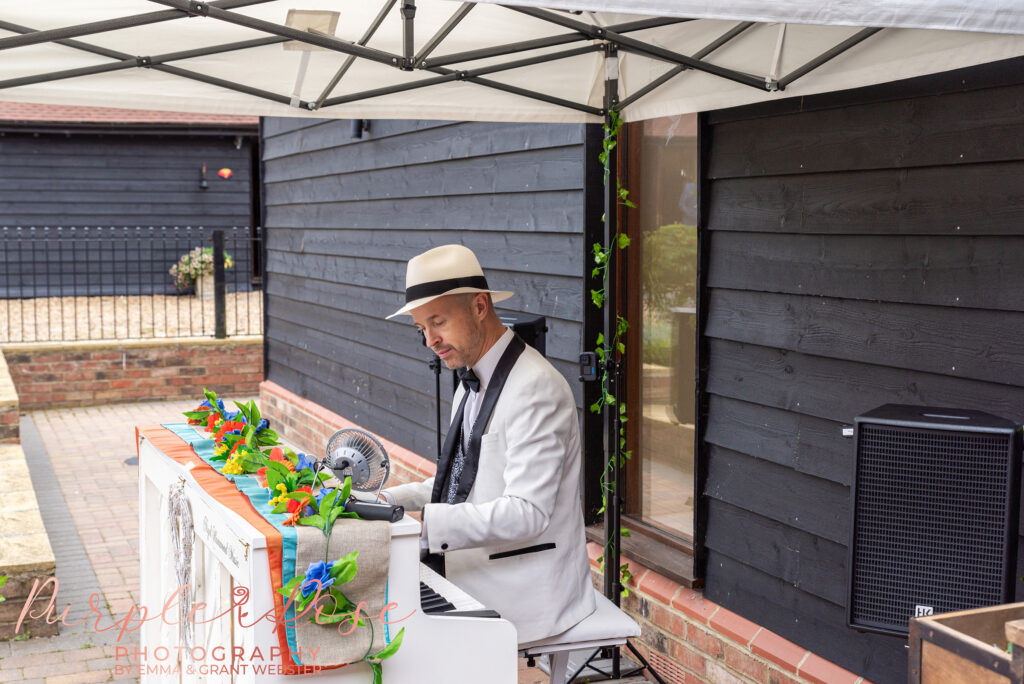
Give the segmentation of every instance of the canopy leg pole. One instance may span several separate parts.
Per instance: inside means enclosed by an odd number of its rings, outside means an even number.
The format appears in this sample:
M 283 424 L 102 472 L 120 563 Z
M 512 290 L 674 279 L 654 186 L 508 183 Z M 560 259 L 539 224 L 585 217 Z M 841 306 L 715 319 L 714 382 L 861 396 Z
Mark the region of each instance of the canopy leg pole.
M 400 10 L 402 17 L 403 53 L 404 63 L 402 69 L 411 70 L 414 56 L 414 19 L 416 12 L 415 0 L 403 0 Z
M 618 607 L 621 601 L 620 567 L 621 563 L 620 540 L 620 510 L 622 477 L 619 466 L 620 451 L 618 405 L 605 403 L 603 408 L 605 420 L 605 450 L 603 476 L 608 482 L 604 486 L 606 494 L 605 513 L 604 593 Z M 608 252 L 605 288 L 604 313 L 604 336 L 607 352 L 605 358 L 605 373 L 608 380 L 608 392 L 619 401 L 621 385 L 621 365 L 612 343 L 615 338 L 618 311 L 617 282 L 618 259 L 616 247 L 618 227 L 617 222 L 617 197 L 616 190 L 618 175 L 617 150 L 606 148 L 607 154 L 604 179 L 604 243 Z M 614 134 L 613 110 L 618 103 L 618 55 L 616 46 L 609 45 L 606 52 L 604 108 L 606 139 Z M 620 678 L 620 649 L 615 647 L 612 654 L 612 675 L 614 679 Z
M 605 495 L 604 595 L 617 606 L 621 606 L 621 517 L 624 501 L 621 491 L 626 482 L 620 464 L 622 453 L 621 429 L 623 425 L 619 404 L 625 397 L 625 358 L 620 358 L 613 342 L 618 329 L 618 293 L 619 285 L 618 234 L 620 230 L 617 212 L 619 204 L 618 187 L 618 146 L 607 150 L 604 183 L 604 246 L 608 250 L 603 317 L 605 348 L 605 369 L 609 384 L 608 392 L 617 399 L 615 404 L 605 403 L 603 408 L 604 426 L 604 467 L 602 471 L 602 487 Z M 616 130 L 613 115 L 620 106 L 618 95 L 619 78 L 617 45 L 608 44 L 606 48 L 604 108 L 606 141 Z M 611 648 L 611 679 L 622 678 L 621 645 Z M 659 684 L 666 683 L 628 640 L 626 645 L 640 660 L 641 666 L 630 674 L 647 669 Z

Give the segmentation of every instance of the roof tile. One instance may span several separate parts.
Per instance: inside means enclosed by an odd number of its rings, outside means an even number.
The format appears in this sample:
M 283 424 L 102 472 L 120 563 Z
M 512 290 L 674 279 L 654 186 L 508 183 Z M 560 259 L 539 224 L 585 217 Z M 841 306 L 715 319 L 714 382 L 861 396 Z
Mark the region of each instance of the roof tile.
M 192 124 L 211 124 L 254 125 L 258 123 L 258 116 L 249 116 L 144 110 L 101 107 L 92 107 L 11 102 L 0 102 L 0 121 L 11 122 L 140 123 Z

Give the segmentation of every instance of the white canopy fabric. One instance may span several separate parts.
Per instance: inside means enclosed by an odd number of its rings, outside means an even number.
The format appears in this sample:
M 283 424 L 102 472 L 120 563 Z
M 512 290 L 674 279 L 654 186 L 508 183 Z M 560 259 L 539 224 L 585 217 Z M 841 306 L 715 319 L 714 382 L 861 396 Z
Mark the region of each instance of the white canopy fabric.
M 843 1 L 803 0 L 514 0 L 510 2 L 502 0 L 500 4 L 540 7 L 555 9 L 623 13 L 708 19 L 751 21 L 762 23 L 793 23 L 817 25 L 914 28 L 1018 34 L 1024 34 L 1024 5 L 1018 0 L 987 0 L 969 3 L 957 0 L 849 0 Z M 500 0 L 478 0 L 482 2 L 496 2 Z
M 602 120 L 606 75 L 618 78 L 618 97 L 625 120 L 637 120 L 851 88 L 1024 55 L 1024 4 L 1021 0 L 961 1 L 920 0 L 884 1 L 743 0 L 712 2 L 684 0 L 518 0 L 501 4 L 419 0 L 410 20 L 407 0 L 219 0 L 208 5 L 181 0 L 109 0 L 99 3 L 65 0 L 31 3 L 0 0 L 0 100 L 41 103 L 274 116 L 593 122 Z M 816 58 L 846 41 L 845 48 L 818 66 Z M 498 46 L 536 41 L 499 55 Z M 290 9 L 321 13 L 294 17 L 288 29 Z M 618 48 L 617 59 L 605 59 L 608 42 Z M 303 36 L 318 44 L 313 46 L 288 39 Z M 319 32 L 305 32 L 307 16 Z M 235 49 L 212 49 L 242 43 Z M 335 87 L 327 87 L 343 71 Z

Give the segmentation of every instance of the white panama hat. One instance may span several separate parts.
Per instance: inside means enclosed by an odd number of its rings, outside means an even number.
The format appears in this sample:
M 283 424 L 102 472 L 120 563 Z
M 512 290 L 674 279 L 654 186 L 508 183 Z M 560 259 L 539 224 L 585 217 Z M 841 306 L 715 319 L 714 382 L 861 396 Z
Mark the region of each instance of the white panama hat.
M 456 294 L 486 292 L 491 294 L 494 302 L 504 301 L 515 294 L 510 291 L 495 291 L 490 289 L 476 256 L 470 249 L 462 245 L 452 244 L 437 247 L 412 258 L 408 263 L 406 278 L 406 304 L 397 311 L 385 318 L 389 319 L 404 314 L 441 296 Z

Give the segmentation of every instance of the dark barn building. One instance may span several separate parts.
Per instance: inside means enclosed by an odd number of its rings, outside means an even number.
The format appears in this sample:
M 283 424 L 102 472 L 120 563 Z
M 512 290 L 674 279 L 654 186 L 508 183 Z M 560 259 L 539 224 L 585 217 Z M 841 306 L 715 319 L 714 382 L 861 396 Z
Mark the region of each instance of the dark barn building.
M 179 255 L 206 240 L 214 229 L 224 229 L 233 235 L 248 234 L 258 207 L 257 148 L 257 117 L 11 103 L 0 103 L 0 236 L 5 240 L 3 294 L 16 297 L 55 295 L 173 292 L 170 276 L 164 277 Z M 123 274 L 128 283 L 84 272 L 56 287 L 46 273 L 93 261 L 90 271 L 106 270 Z M 244 240 L 232 241 L 240 268 L 250 270 L 251 252 Z M 232 170 L 227 179 L 217 175 L 220 169 Z
M 625 299 L 635 325 L 629 374 L 636 464 L 630 466 L 637 508 L 626 518 L 644 540 L 632 554 L 684 589 L 662 601 L 674 605 L 688 586 L 701 586 L 704 598 L 753 622 L 747 645 L 756 645 L 760 627 L 873 682 L 907 681 L 906 638 L 860 632 L 845 626 L 854 446 L 841 429 L 870 408 L 889 403 L 972 408 L 1019 421 L 1024 417 L 1024 267 L 1024 61 L 1014 60 L 897 83 L 702 114 L 691 119 L 695 138 L 680 142 L 684 124 L 630 124 L 624 145 L 627 158 L 648 138 L 664 141 L 625 166 L 640 209 L 625 218 L 638 255 L 630 258 L 629 285 L 645 294 Z M 434 378 L 410 324 L 383 320 L 400 304 L 405 260 L 440 243 L 461 242 L 476 250 L 495 287 L 517 291 L 509 310 L 548 316 L 548 354 L 585 402 L 574 361 L 599 325 L 600 312 L 587 304 L 590 243 L 600 221 L 600 175 L 593 183 L 596 126 L 374 121 L 366 138 L 351 138 L 349 123 L 266 118 L 262 135 L 268 251 L 268 379 L 430 459 L 434 459 Z M 691 641 L 666 647 L 674 625 L 651 611 L 642 581 L 639 598 L 626 603 L 645 618 L 645 640 L 665 666 L 693 672 Z M 665 253 L 693 260 L 692 271 L 670 286 L 652 277 Z M 716 631 L 713 615 L 698 632 L 742 643 L 743 628 Z M 599 478 L 600 455 L 587 453 L 589 487 Z M 697 406 L 681 410 L 679 398 L 698 384 Z M 667 159 L 676 166 L 661 178 L 645 171 Z M 693 378 L 694 359 L 679 361 L 675 348 L 700 356 Z M 669 508 L 660 509 L 659 487 L 672 494 Z M 707 660 L 700 677 L 726 666 Z M 673 188 L 663 200 L 653 185 Z

